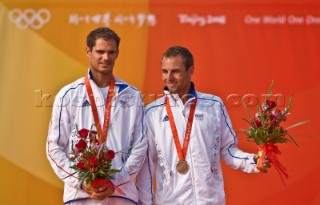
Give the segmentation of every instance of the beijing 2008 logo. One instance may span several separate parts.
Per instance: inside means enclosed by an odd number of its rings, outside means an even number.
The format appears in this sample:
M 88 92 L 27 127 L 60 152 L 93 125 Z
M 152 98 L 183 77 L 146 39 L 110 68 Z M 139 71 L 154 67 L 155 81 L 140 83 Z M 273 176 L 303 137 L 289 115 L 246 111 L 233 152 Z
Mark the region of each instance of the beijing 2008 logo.
M 33 9 L 29 8 L 23 11 L 19 9 L 15 8 L 9 12 L 9 17 L 10 21 L 14 23 L 19 29 L 25 29 L 29 28 L 29 27 L 33 29 L 38 30 L 43 27 L 43 25 L 47 23 L 50 20 L 51 16 L 50 12 L 46 9 L 42 8 L 37 11 Z

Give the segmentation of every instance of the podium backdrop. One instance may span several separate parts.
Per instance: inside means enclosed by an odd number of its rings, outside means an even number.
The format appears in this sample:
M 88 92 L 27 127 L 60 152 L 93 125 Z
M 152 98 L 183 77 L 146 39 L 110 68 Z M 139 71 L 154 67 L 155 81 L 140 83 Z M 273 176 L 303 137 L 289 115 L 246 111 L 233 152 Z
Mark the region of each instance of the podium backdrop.
M 115 69 L 115 75 L 142 90 L 146 104 L 160 95 L 164 84 L 161 80 L 160 60 L 163 53 L 169 46 L 180 45 L 188 47 L 195 56 L 195 73 L 193 80 L 197 90 L 218 95 L 224 100 L 230 115 L 235 130 L 248 127 L 241 117 L 248 117 L 244 109 L 239 103 L 242 97 L 253 112 L 274 79 L 275 82 L 274 93 L 280 100 L 282 106 L 286 106 L 291 95 L 294 99 L 290 116 L 285 125 L 289 125 L 305 120 L 312 122 L 290 130 L 299 145 L 298 149 L 293 143 L 279 145 L 282 154 L 278 157 L 288 170 L 289 178 L 284 186 L 275 170 L 271 169 L 268 174 L 248 174 L 223 166 L 227 201 L 227 205 L 254 205 L 281 204 L 312 205 L 320 204 L 320 160 L 319 155 L 320 139 L 319 135 L 320 67 L 320 1 L 314 0 L 122 0 L 0 0 L 0 174 L 1 178 L 0 195 L 0 204 L 32 205 L 41 204 L 51 205 L 62 204 L 63 184 L 54 174 L 46 158 L 45 151 L 45 144 L 53 100 L 59 89 L 68 83 L 87 74 L 88 60 L 85 54 L 85 39 L 88 32 L 97 27 L 108 26 L 115 30 L 121 37 L 120 54 Z M 239 135 L 239 148 L 249 152 L 257 152 L 256 146 L 246 141 L 245 136 Z

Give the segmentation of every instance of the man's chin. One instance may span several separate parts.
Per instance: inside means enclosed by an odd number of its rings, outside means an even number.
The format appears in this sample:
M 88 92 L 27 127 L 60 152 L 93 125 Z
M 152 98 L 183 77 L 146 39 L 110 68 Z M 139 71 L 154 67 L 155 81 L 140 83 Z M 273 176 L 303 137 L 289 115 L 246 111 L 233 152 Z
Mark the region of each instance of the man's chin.
M 173 89 L 168 87 L 169 92 L 172 94 L 176 94 L 177 93 L 176 89 Z
M 112 73 L 112 70 L 114 70 L 110 67 L 104 67 L 100 68 L 101 73 L 108 74 Z

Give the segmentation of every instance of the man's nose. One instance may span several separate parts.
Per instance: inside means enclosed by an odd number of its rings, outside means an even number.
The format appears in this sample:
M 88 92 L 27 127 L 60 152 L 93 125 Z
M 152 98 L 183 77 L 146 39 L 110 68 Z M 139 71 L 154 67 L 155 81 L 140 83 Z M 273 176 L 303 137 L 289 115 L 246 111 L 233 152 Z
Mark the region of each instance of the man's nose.
M 109 56 L 108 53 L 104 53 L 102 56 L 104 60 L 108 60 Z
M 168 72 L 167 80 L 168 79 L 170 82 L 173 78 L 173 74 L 170 72 Z

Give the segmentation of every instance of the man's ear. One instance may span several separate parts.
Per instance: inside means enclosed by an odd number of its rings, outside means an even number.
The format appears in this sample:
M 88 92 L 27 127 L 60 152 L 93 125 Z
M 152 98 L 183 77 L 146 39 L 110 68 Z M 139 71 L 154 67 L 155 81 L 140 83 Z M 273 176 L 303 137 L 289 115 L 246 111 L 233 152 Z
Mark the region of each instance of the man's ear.
M 194 71 L 194 66 L 190 66 L 189 69 L 190 74 L 193 75 Z
M 86 50 L 86 54 L 89 58 L 91 54 L 91 51 L 89 47 L 87 45 Z

